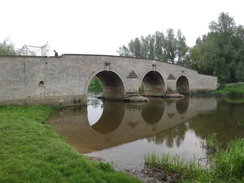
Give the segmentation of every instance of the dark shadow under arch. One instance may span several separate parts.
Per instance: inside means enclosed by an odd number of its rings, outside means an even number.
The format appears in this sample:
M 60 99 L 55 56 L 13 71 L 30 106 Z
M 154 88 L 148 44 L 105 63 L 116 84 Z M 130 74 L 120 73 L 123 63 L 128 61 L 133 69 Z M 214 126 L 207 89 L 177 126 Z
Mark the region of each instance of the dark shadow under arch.
M 176 88 L 179 93 L 185 95 L 190 95 L 189 83 L 187 78 L 184 76 L 180 76 L 177 81 L 176 84 Z
M 144 86 L 144 91 L 143 95 L 146 96 L 163 96 L 165 93 L 165 83 L 163 79 L 163 78 L 159 72 L 155 71 L 149 71 L 144 77 L 142 81 L 142 83 Z
M 119 76 L 115 73 L 111 71 L 102 71 L 96 74 L 96 75 L 99 79 L 101 82 L 103 86 L 103 97 L 107 99 L 116 99 L 123 98 L 124 94 L 124 86 L 122 81 Z

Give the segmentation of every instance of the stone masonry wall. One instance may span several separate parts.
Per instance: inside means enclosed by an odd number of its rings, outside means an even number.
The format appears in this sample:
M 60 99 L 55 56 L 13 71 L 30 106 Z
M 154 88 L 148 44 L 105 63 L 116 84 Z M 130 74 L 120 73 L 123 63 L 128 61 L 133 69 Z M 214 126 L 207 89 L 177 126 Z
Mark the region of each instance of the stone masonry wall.
M 180 76 L 184 76 L 188 79 L 189 85 L 189 90 L 215 90 L 217 86 L 217 77 L 202 75 L 190 69 L 176 65 L 151 60 L 130 58 L 114 56 L 94 55 L 67 55 L 69 54 L 58 57 L 17 56 L 0 56 L 0 105 L 11 104 L 26 104 L 39 103 L 59 105 L 78 105 L 85 102 L 88 86 L 92 78 L 97 74 L 103 71 L 113 72 L 116 76 L 120 78 L 124 87 L 124 96 L 127 93 L 137 93 L 141 83 L 146 74 L 151 71 L 156 71 L 162 76 L 166 89 L 169 88 L 176 91 L 176 84 L 177 80 Z

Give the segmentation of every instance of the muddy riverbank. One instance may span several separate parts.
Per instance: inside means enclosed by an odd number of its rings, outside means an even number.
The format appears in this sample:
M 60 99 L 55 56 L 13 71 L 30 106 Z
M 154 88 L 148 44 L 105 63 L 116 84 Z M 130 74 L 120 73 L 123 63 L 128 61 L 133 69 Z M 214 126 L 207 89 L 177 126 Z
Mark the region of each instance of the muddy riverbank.
M 166 174 L 164 170 L 160 167 L 153 167 L 145 165 L 144 168 L 139 170 L 135 169 L 130 169 L 120 170 L 118 171 L 123 171 L 126 173 L 138 178 L 139 179 L 146 183 L 176 183 L 180 181 L 182 176 L 183 175 L 172 172 L 170 172 Z M 95 157 L 91 157 L 87 156 L 89 159 L 95 162 L 100 162 L 107 163 L 103 158 Z M 118 168 L 114 167 L 116 171 L 116 169 Z M 112 164 L 111 164 L 112 166 L 114 165 Z

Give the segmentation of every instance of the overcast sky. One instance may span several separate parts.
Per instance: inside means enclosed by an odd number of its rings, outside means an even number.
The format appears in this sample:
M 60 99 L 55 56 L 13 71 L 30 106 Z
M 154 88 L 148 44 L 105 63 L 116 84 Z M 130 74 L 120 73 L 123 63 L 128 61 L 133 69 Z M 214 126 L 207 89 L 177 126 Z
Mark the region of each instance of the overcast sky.
M 237 25 L 244 25 L 244 0 L 0 0 L 1 9 L 0 14 L 1 19 L 0 38 L 1 43 L 8 36 L 18 49 L 24 45 L 44 46 L 47 41 L 50 47 L 50 56 L 54 55 L 53 50 L 56 49 L 60 55 L 65 53 L 86 54 L 118 55 L 116 51 L 123 45 L 127 45 L 130 40 L 142 36 L 146 36 L 149 34 L 153 34 L 157 31 L 166 33 L 168 28 L 174 28 L 175 34 L 179 28 L 186 39 L 188 46 L 193 46 L 197 38 L 209 32 L 208 26 L 211 21 L 217 21 L 218 17 L 221 12 L 227 12 L 235 21 Z

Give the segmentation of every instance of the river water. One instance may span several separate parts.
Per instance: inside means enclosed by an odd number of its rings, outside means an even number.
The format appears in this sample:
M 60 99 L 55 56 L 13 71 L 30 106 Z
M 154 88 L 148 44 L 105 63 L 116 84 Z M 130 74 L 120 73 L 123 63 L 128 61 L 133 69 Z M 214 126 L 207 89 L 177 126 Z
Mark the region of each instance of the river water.
M 150 153 L 154 153 L 158 155 L 169 153 L 171 156 L 177 154 L 187 161 L 193 158 L 199 159 L 199 163 L 205 164 L 207 150 L 203 147 L 203 143 L 209 135 L 216 134 L 223 147 L 236 137 L 240 138 L 244 138 L 244 128 L 242 124 L 244 120 L 244 104 L 231 104 L 223 101 L 219 101 L 215 98 L 194 98 L 190 97 L 179 100 L 173 100 L 158 98 L 149 98 L 149 103 L 127 103 L 115 101 L 107 101 L 100 100 L 91 95 L 89 98 L 88 105 L 77 108 L 64 108 L 58 109 L 48 122 L 65 140 L 69 144 L 79 152 L 88 156 L 102 158 L 107 162 L 111 163 L 117 170 L 132 169 L 141 170 L 144 165 L 144 156 Z

